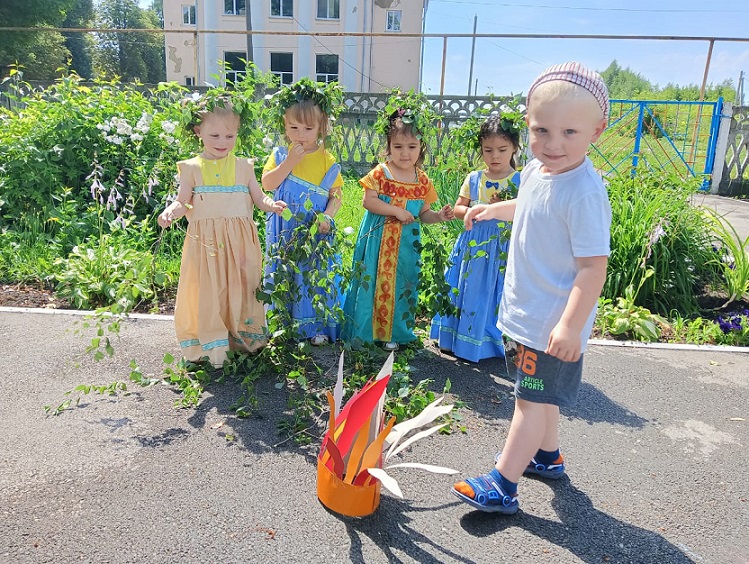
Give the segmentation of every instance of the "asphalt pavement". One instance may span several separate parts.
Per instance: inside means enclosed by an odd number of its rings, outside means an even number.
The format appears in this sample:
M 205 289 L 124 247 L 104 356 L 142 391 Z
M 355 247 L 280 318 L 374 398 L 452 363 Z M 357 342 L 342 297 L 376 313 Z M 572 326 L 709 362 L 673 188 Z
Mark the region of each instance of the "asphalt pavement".
M 456 476 L 433 475 L 417 470 L 392 470 L 405 495 L 403 501 L 384 492 L 377 512 L 363 519 L 343 518 L 325 509 L 316 498 L 316 457 L 320 441 L 304 448 L 282 440 L 276 429 L 286 410 L 286 397 L 271 378 L 260 382 L 258 416 L 238 420 L 229 408 L 239 393 L 233 385 L 212 385 L 199 409 L 175 409 L 176 393 L 164 385 L 117 397 L 84 396 L 78 407 L 54 417 L 45 415 L 43 405 L 57 405 L 75 385 L 127 380 L 131 358 L 147 373 L 161 374 L 163 352 L 178 352 L 170 319 L 133 319 L 124 323 L 113 359 L 95 363 L 82 354 L 92 335 L 75 314 L 0 311 L 0 426 L 0 562 L 228 562 L 664 562 L 749 563 L 749 490 L 746 479 L 746 454 L 749 443 L 749 361 L 745 352 L 722 352 L 712 349 L 591 346 L 586 354 L 584 381 L 577 408 L 563 412 L 561 430 L 569 476 L 557 482 L 523 478 L 519 487 L 521 510 L 516 516 L 487 515 L 472 510 L 449 494 L 454 480 L 487 471 L 505 438 L 512 413 L 511 385 L 497 360 L 468 364 L 426 349 L 413 360 L 416 378 L 433 378 L 437 389 L 450 377 L 453 396 L 468 404 L 461 412 L 467 432 L 427 437 L 406 452 L 402 460 L 445 465 L 462 471 Z M 330 346 L 319 354 L 333 369 L 337 356 Z
M 749 237 L 749 200 L 741 200 L 700 192 L 699 192 L 692 197 L 692 202 L 696 205 L 702 206 L 717 212 L 721 217 L 735 229 L 738 236 L 744 241 Z
M 178 354 L 171 318 L 134 318 L 124 323 L 112 358 L 95 364 L 84 352 L 93 334 L 74 313 L 0 308 L 0 537 L 0 563 L 72 562 L 159 563 L 190 562 L 420 562 L 686 563 L 745 564 L 749 561 L 749 489 L 746 472 L 749 446 L 749 358 L 743 350 L 680 346 L 619 346 L 591 343 L 586 356 L 582 389 L 576 408 L 564 411 L 560 429 L 569 475 L 556 482 L 524 477 L 519 486 L 521 510 L 516 516 L 489 515 L 474 511 L 449 494 L 453 481 L 490 470 L 495 451 L 504 443 L 513 408 L 512 387 L 499 360 L 465 363 L 431 350 L 420 351 L 413 361 L 414 378 L 431 378 L 437 390 L 450 378 L 452 397 L 467 403 L 459 412 L 467 431 L 427 437 L 405 452 L 402 461 L 440 464 L 461 470 L 456 476 L 435 475 L 416 470 L 393 470 L 406 499 L 383 493 L 379 509 L 368 518 L 345 518 L 328 511 L 316 498 L 316 457 L 320 441 L 304 447 L 283 439 L 276 428 L 287 412 L 286 396 L 270 377 L 260 382 L 257 415 L 239 420 L 229 408 L 240 392 L 234 384 L 211 385 L 198 409 L 175 409 L 176 392 L 162 385 L 125 396 L 84 396 L 77 408 L 48 417 L 42 406 L 59 404 L 76 385 L 127 380 L 131 358 L 147 373 L 161 375 L 163 353 Z M 707 195 L 703 201 L 715 206 L 749 235 L 749 204 Z M 320 350 L 320 361 L 335 369 L 336 351 L 330 346 Z

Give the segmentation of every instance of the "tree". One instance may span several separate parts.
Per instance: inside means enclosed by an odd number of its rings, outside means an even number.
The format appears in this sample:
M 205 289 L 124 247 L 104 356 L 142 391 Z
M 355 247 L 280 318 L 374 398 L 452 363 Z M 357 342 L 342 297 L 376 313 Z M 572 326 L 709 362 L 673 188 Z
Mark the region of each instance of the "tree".
M 108 78 L 119 76 L 122 81 L 131 81 L 138 80 L 145 83 L 156 83 L 165 80 L 164 34 L 124 32 L 98 33 L 99 41 L 95 58 L 97 75 Z M 102 0 L 98 7 L 97 22 L 99 27 L 113 29 L 158 29 L 158 17 L 155 11 L 141 9 L 135 0 Z
M 24 67 L 24 78 L 44 80 L 54 78 L 56 69 L 64 65 L 70 54 L 61 35 L 55 32 L 7 32 L 0 35 L 0 76 L 6 76 L 11 65 L 19 64 Z M 31 28 L 43 26 L 60 27 L 64 22 L 68 12 L 77 0 L 1 0 L 0 5 L 0 27 L 20 27 Z
M 651 83 L 641 75 L 628 68 L 624 69 L 614 60 L 601 74 L 609 90 L 609 94 L 612 99 L 647 100 L 699 101 L 700 97 L 700 87 L 693 84 L 683 86 L 671 83 L 661 88 L 656 84 Z M 705 87 L 704 101 L 716 101 L 719 97 L 723 97 L 725 101 L 733 101 L 736 97 L 736 92 L 732 80 L 728 79 L 716 85 L 710 84 Z
M 89 78 L 93 77 L 92 54 L 94 46 L 93 39 L 88 33 L 63 33 L 65 44 L 71 56 L 70 68 L 83 78 Z M 69 28 L 82 28 L 91 27 L 94 17 L 93 0 L 75 0 L 73 6 L 68 12 L 62 27 Z
M 615 59 L 601 74 L 608 87 L 610 97 L 614 99 L 638 99 L 642 93 L 652 91 L 653 87 L 643 76 L 630 70 L 629 68 L 623 69 L 619 66 Z
M 159 27 L 163 29 L 164 25 L 163 0 L 152 0 L 151 6 L 149 7 L 149 11 L 154 12 L 158 19 L 159 23 Z

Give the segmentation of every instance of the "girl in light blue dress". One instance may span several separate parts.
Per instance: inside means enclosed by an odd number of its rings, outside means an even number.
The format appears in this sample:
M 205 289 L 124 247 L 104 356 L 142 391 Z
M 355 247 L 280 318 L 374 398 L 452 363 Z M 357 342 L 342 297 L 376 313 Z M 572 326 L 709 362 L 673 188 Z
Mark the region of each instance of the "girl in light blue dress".
M 504 357 L 501 331 L 496 327 L 499 304 L 502 293 L 511 223 L 493 220 L 476 223 L 471 231 L 463 231 L 455 243 L 445 277 L 452 290 L 449 298 L 458 311 L 455 316 L 434 316 L 431 328 L 431 338 L 436 339 L 440 348 L 451 352 L 460 358 L 474 362 L 491 357 Z M 516 197 L 521 175 L 515 171 L 515 155 L 519 148 L 520 130 L 513 121 L 501 119 L 501 115 L 491 115 L 481 126 L 476 140 L 486 169 L 471 172 L 464 181 L 454 209 L 456 217 L 462 219 L 469 208 L 477 204 L 486 204 Z
M 335 234 L 334 217 L 341 207 L 343 179 L 336 159 L 325 147 L 324 140 L 328 136 L 329 122 L 337 97 L 338 87 L 334 85 L 322 85 L 305 78 L 290 86 L 284 87 L 273 97 L 272 102 L 279 115 L 276 125 L 283 125 L 287 146 L 275 147 L 265 164 L 262 176 L 262 187 L 287 203 L 289 212 L 283 216 L 269 215 L 266 226 L 266 288 L 270 288 L 288 277 L 289 269 L 293 269 L 286 303 L 274 306 L 287 308 L 293 327 L 290 328 L 296 337 L 309 339 L 312 345 L 321 345 L 338 340 L 339 330 L 336 311 L 340 310 L 342 293 L 339 276 L 324 280 L 320 278 L 340 267 L 341 256 L 325 257 L 317 251 L 322 244 L 333 245 Z M 286 257 L 292 249 L 300 249 L 304 238 L 299 230 L 313 233 L 313 247 L 304 259 L 298 257 L 293 265 Z

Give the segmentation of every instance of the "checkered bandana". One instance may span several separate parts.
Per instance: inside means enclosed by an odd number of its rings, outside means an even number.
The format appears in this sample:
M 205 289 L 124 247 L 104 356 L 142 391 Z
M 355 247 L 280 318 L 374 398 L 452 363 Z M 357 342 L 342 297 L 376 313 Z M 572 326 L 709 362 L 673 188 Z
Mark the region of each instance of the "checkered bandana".
M 609 114 L 609 99 L 607 87 L 601 76 L 596 72 L 588 69 L 576 62 L 568 62 L 561 64 L 555 65 L 544 70 L 536 79 L 531 86 L 528 92 L 527 99 L 529 101 L 535 88 L 544 83 L 557 80 L 562 80 L 581 86 L 590 92 L 596 99 L 603 112 L 604 118 L 608 120 Z

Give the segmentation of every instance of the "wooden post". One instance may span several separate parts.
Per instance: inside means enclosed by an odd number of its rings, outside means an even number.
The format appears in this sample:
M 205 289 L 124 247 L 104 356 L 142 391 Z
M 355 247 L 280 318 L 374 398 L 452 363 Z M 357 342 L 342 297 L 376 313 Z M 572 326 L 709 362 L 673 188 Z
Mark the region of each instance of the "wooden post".
M 443 102 L 444 89 L 445 81 L 446 65 L 447 43 L 447 36 L 443 36 L 442 68 L 441 69 L 440 93 L 439 106 L 439 112 L 442 116 Z
M 467 96 L 471 96 L 471 90 L 473 79 L 474 58 L 475 50 L 476 39 L 477 23 L 477 16 L 475 13 L 474 17 L 473 32 L 471 52 L 470 67 L 469 73 L 468 88 Z
M 704 101 L 704 97 L 711 59 L 712 54 L 715 40 L 711 39 L 709 43 L 709 48 L 704 72 L 703 79 L 700 91 L 700 96 L 699 100 L 700 102 Z
M 697 117 L 693 130 L 690 154 L 689 162 L 693 165 L 695 164 L 696 154 L 698 141 L 697 137 L 697 133 L 702 116 L 703 108 L 702 103 L 698 107 Z M 699 102 L 703 102 L 709 71 L 714 44 L 714 39 L 711 39 L 709 43 L 709 48 L 706 61 L 702 84 L 700 91 Z

